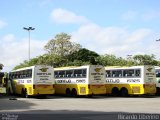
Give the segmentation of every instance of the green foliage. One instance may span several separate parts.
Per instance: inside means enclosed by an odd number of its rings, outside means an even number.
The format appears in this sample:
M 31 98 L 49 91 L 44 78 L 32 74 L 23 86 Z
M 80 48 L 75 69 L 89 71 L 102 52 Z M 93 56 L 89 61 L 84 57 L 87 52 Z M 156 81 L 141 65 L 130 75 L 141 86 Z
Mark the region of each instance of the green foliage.
M 88 50 L 89 49 L 83 48 L 78 51 L 75 51 L 75 52 L 67 56 L 68 61 L 73 63 L 74 64 L 78 63 L 79 64 L 87 64 L 85 63 L 90 64 L 98 64 L 98 62 L 96 60 L 97 56 L 98 58 L 99 56 L 96 52 Z
M 4 66 L 4 65 L 0 63 L 0 70 L 2 70 Z
M 124 59 L 120 57 L 117 58 L 116 56 L 111 54 L 112 55 L 108 54 L 104 54 L 106 55 L 102 55 L 99 57 L 97 59 L 100 65 L 101 64 L 105 66 L 123 66 L 127 64 L 127 61 Z
M 135 60 L 136 65 L 158 65 L 158 61 L 155 60 L 155 55 L 151 54 L 153 55 L 148 55 L 144 54 L 146 55 L 137 55 L 133 56 L 134 62 Z

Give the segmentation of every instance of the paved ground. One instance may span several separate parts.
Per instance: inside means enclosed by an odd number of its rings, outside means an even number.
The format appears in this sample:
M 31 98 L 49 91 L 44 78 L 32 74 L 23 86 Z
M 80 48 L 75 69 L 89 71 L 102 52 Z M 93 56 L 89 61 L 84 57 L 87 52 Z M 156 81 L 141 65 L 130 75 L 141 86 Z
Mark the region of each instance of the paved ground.
M 150 97 L 128 97 L 124 98 L 120 97 L 98 96 L 96 96 L 92 98 L 68 98 L 61 96 L 50 96 L 45 99 L 31 98 L 23 98 L 12 96 L 7 96 L 5 97 L 1 97 L 0 100 L 0 114 L 1 114 L 0 118 L 4 118 L 9 116 L 12 117 L 16 118 L 16 115 L 18 115 L 18 118 L 32 119 L 44 119 L 47 115 L 47 119 L 63 119 L 76 120 L 74 119 L 81 120 L 81 119 L 88 120 L 102 120 L 107 118 L 111 118 L 116 120 L 119 119 L 124 119 L 129 113 L 129 117 L 135 117 L 140 120 L 141 116 L 138 115 L 144 115 L 146 118 L 145 114 L 149 116 L 150 117 L 154 117 L 150 115 L 156 114 L 157 115 L 155 119 L 160 119 L 160 96 Z M 10 100 L 10 98 L 16 98 L 16 100 Z

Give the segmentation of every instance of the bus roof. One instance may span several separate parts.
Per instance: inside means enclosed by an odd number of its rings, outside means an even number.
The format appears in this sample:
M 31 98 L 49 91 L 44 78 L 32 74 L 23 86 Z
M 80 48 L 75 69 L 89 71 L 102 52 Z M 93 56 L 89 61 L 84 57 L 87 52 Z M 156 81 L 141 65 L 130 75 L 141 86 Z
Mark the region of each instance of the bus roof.
M 91 66 L 96 66 L 96 65 L 85 65 L 83 66 L 72 66 L 62 67 L 54 68 L 54 70 L 61 70 L 72 69 L 76 69 L 85 68 L 89 68 Z M 97 66 L 101 66 L 102 65 L 98 65 Z
M 142 68 L 146 66 L 152 66 L 150 65 L 142 65 L 140 66 L 106 66 L 105 69 L 130 69 L 133 68 L 131 69 L 136 68 Z
M 31 66 L 18 69 L 10 71 L 12 72 L 24 70 L 28 69 L 32 69 L 36 67 L 40 67 L 38 66 L 43 67 L 50 67 L 47 65 L 33 65 L 35 66 Z

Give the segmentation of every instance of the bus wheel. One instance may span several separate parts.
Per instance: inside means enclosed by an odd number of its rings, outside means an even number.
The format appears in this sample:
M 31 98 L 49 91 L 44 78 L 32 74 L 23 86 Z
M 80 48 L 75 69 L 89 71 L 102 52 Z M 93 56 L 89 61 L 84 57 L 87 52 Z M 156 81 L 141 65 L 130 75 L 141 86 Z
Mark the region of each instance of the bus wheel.
M 72 91 L 72 95 L 73 97 L 77 97 L 77 92 L 75 88 L 73 88 Z
M 21 93 L 22 97 L 27 98 L 28 98 L 27 90 L 25 89 L 26 90 L 22 89 Z
M 87 95 L 88 98 L 92 98 L 93 96 L 93 94 L 91 94 Z
M 69 88 L 67 88 L 66 91 L 66 96 L 69 97 L 71 96 L 71 92 Z
M 118 87 L 117 89 L 116 87 L 112 89 L 112 94 L 111 92 L 112 96 L 119 96 L 119 92 Z
M 156 95 L 160 95 L 160 88 L 158 86 L 156 89 Z
M 12 95 L 10 87 L 8 90 L 8 95 Z
M 25 98 L 29 98 L 29 96 L 27 92 L 27 88 L 26 90 L 25 88 L 24 95 Z
M 120 92 L 121 96 L 123 97 L 127 97 L 128 95 L 128 90 L 126 88 L 122 88 Z
M 25 97 L 24 93 L 25 95 L 24 91 L 25 92 L 23 88 L 22 88 L 21 92 L 21 96 L 24 97 Z

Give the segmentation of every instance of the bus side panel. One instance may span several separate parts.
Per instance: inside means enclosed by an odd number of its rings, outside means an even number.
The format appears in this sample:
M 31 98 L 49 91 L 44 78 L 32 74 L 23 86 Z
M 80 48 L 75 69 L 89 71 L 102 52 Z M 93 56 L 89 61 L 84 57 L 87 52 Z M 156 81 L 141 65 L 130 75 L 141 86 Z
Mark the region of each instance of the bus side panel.
M 6 92 L 6 88 L 4 87 L 0 87 L 0 94 L 5 94 Z
M 55 84 L 55 94 L 65 94 L 66 92 L 66 87 L 67 89 L 66 84 Z
M 145 90 L 144 87 L 144 85 L 142 84 L 107 84 L 105 85 L 106 87 L 106 94 L 111 94 L 112 93 L 112 89 L 114 88 L 118 88 L 119 92 L 122 88 L 126 88 L 128 90 L 128 94 L 132 95 L 136 95 L 149 94 L 155 94 L 156 91 L 155 86 L 150 85 L 152 86 L 145 86 Z
M 66 89 L 69 89 L 70 91 L 70 92 L 74 89 L 76 89 L 77 93 L 77 95 L 89 95 L 96 94 L 94 95 L 99 94 L 106 94 L 106 90 L 105 85 L 95 85 L 81 84 L 56 84 L 55 87 L 56 91 L 54 92 L 57 94 L 66 94 Z
M 88 95 L 89 93 L 88 85 L 86 84 L 56 84 L 55 87 L 56 90 L 55 91 L 56 94 L 66 94 L 66 90 L 69 89 L 70 91 L 70 92 L 74 89 L 76 89 L 77 93 L 77 95 Z

